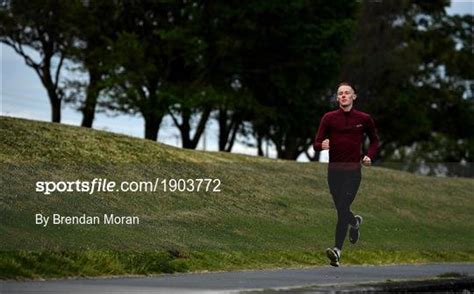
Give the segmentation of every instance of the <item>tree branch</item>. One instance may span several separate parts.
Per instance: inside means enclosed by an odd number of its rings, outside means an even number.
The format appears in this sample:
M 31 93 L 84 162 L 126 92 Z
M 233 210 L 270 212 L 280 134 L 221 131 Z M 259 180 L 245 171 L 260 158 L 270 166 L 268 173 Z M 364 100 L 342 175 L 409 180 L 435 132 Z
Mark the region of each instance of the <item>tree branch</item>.
M 172 119 L 176 126 L 180 129 L 182 128 L 182 124 L 179 124 L 178 120 L 177 119 L 173 114 L 172 111 L 169 111 L 169 113 Z
M 65 60 L 65 55 L 63 54 L 61 54 L 60 61 L 56 70 L 55 77 L 54 86 L 56 90 L 58 88 L 59 78 L 60 71 L 63 64 L 64 58 Z
M 33 59 L 25 53 L 21 44 L 21 43 L 13 41 L 6 39 L 2 39 L 1 42 L 11 47 L 17 53 L 23 57 L 25 62 L 27 66 L 32 67 L 37 73 L 40 77 L 42 79 L 44 78 L 43 77 L 40 70 L 39 71 L 40 66 L 37 62 L 36 64 Z
M 210 114 L 211 110 L 210 106 L 209 108 L 208 106 L 203 112 L 200 119 L 198 126 L 192 140 L 193 144 L 197 144 L 197 142 L 200 138 L 204 130 Z

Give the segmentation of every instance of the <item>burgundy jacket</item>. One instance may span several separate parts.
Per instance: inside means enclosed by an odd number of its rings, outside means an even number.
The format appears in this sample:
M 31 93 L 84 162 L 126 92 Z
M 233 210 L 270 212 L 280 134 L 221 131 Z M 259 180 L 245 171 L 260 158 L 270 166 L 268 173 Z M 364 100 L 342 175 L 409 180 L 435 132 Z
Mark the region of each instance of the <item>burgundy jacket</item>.
M 343 111 L 340 107 L 338 109 L 327 113 L 322 117 L 317 134 L 314 141 L 313 146 L 316 151 L 322 151 L 322 141 L 326 139 L 330 139 L 329 160 L 329 168 L 339 166 L 353 168 L 360 168 L 360 163 L 363 156 L 361 149 L 365 133 L 370 138 L 370 144 L 366 155 L 373 160 L 376 155 L 377 149 L 379 145 L 379 140 L 373 119 L 366 113 L 353 109 L 347 112 Z

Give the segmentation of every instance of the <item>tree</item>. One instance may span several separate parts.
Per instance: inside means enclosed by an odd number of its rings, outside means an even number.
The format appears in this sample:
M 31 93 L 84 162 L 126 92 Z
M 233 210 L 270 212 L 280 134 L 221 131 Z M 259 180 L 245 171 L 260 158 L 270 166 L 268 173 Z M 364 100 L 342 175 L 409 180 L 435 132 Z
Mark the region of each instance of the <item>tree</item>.
M 246 133 L 242 126 L 244 122 L 250 120 L 252 109 L 256 109 L 260 106 L 254 104 L 256 103 L 250 93 L 248 93 L 247 89 L 242 89 L 239 84 L 237 79 L 233 84 L 236 90 L 228 91 L 223 91 L 217 106 L 217 113 L 216 118 L 219 128 L 218 143 L 219 151 L 231 152 L 235 142 L 238 133 Z
M 246 88 L 241 86 L 239 78 L 240 56 L 238 56 L 238 45 L 244 36 L 233 34 L 235 27 L 242 21 L 240 11 L 246 9 L 241 2 L 234 1 L 216 2 L 203 0 L 193 2 L 181 9 L 179 18 L 175 23 L 175 28 L 180 27 L 182 31 L 187 31 L 189 36 L 194 36 L 195 43 L 182 43 L 176 60 L 183 60 L 187 62 L 175 63 L 180 74 L 175 76 L 174 80 L 168 81 L 175 86 L 174 102 L 170 110 L 170 114 L 181 135 L 184 148 L 195 148 L 213 111 L 219 127 L 219 150 L 230 152 L 243 122 L 246 110 L 252 104 Z M 196 125 L 193 135 L 191 136 L 193 124 Z M 179 65 L 186 65 L 186 68 L 179 69 Z M 192 41 L 193 38 L 188 37 L 183 39 Z
M 230 1 L 220 2 L 203 0 L 198 2 L 199 13 L 195 19 L 196 32 L 205 45 L 201 53 L 203 65 L 200 78 L 205 84 L 212 87 L 213 98 L 209 101 L 215 111 L 213 116 L 217 121 L 219 129 L 218 138 L 219 150 L 228 152 L 232 150 L 238 132 L 242 130 L 241 126 L 248 115 L 249 109 L 255 107 L 255 101 L 249 92 L 248 88 L 241 84 L 242 62 L 239 52 L 242 41 L 246 36 L 240 34 L 240 24 L 246 20 L 242 18 L 242 12 L 248 8 L 239 1 Z
M 175 125 L 180 132 L 182 141 L 182 148 L 195 149 L 204 131 L 214 105 L 211 97 L 215 97 L 211 89 L 207 90 L 203 90 L 201 87 L 198 89 L 189 88 L 185 90 L 175 89 L 169 113 Z M 191 135 L 192 125 L 194 121 L 197 121 L 195 130 L 193 135 Z M 186 86 L 181 87 L 184 89 Z
M 66 53 L 72 45 L 74 33 L 71 28 L 73 11 L 77 8 L 78 1 L 63 1 L 47 0 L 43 1 L 35 0 L 12 0 L 5 3 L 0 12 L 0 41 L 14 49 L 24 60 L 27 65 L 35 70 L 47 92 L 51 106 L 52 112 L 52 122 L 61 122 L 61 103 L 64 97 L 64 90 L 61 84 L 61 75 L 66 57 Z M 39 60 L 35 60 L 35 53 L 40 55 Z M 32 49 L 37 52 L 32 52 L 27 49 Z
M 166 34 L 172 23 L 172 18 L 167 15 L 170 9 L 170 4 L 163 2 L 151 2 L 130 1 L 124 2 L 119 17 L 118 37 L 113 46 L 113 57 L 116 62 L 116 66 L 107 80 L 109 97 L 104 103 L 108 108 L 134 114 L 138 113 L 142 115 L 145 121 L 145 138 L 156 141 L 161 122 L 169 107 L 169 100 L 166 93 L 164 79 L 169 72 L 170 52 L 165 52 L 164 41 Z
M 113 42 L 117 39 L 118 17 L 121 10 L 121 3 L 114 1 L 98 0 L 96 1 L 83 1 L 80 7 L 74 14 L 74 24 L 76 32 L 76 41 L 68 54 L 71 59 L 80 65 L 79 70 L 88 75 L 88 81 L 84 83 L 77 80 L 70 81 L 68 85 L 72 91 L 71 97 L 67 102 L 79 103 L 79 109 L 83 114 L 81 126 L 91 128 L 94 120 L 99 94 L 108 85 L 105 81 L 110 72 L 114 70 L 115 62 L 111 51 Z
M 114 57 L 118 65 L 111 75 L 108 81 L 111 85 L 112 98 L 108 103 L 110 108 L 130 113 L 140 113 L 145 119 L 145 138 L 156 141 L 162 119 L 168 113 L 184 115 L 182 122 L 176 122 L 182 134 L 186 147 L 192 148 L 198 140 L 198 136 L 193 139 L 188 138 L 190 127 L 189 121 L 193 110 L 182 108 L 192 106 L 186 103 L 186 99 L 192 102 L 188 89 L 192 89 L 193 93 L 200 93 L 199 89 L 203 89 L 198 77 L 202 64 L 199 60 L 199 53 L 204 45 L 196 35 L 192 23 L 192 11 L 188 13 L 186 9 L 195 6 L 191 3 L 165 2 L 152 2 L 131 1 L 125 2 L 120 18 L 121 28 L 114 46 Z M 208 121 L 205 114 L 202 121 Z
M 357 87 L 359 92 L 358 107 L 373 114 L 379 129 L 382 143 L 379 154 L 382 161 L 399 161 L 403 168 L 419 168 L 423 161 L 452 161 L 469 160 L 469 145 L 472 140 L 472 120 L 468 118 L 474 115 L 472 104 L 465 96 L 469 93 L 467 85 L 473 80 L 472 43 L 472 17 L 448 16 L 445 11 L 448 1 L 441 0 L 428 2 L 420 1 L 385 1 L 381 2 L 363 1 L 358 20 L 358 28 L 352 43 L 346 52 L 341 79 L 352 81 Z M 465 152 L 452 151 L 465 149 Z
M 216 95 L 212 85 L 205 79 L 206 67 L 204 60 L 204 53 L 208 44 L 203 39 L 201 33 L 202 33 L 200 24 L 203 16 L 199 2 L 190 2 L 175 6 L 168 12 L 173 18 L 172 27 L 167 31 L 164 43 L 167 52 L 171 52 L 170 59 L 169 74 L 164 77 L 168 86 L 167 88 L 172 98 L 169 113 L 175 125 L 181 134 L 182 148 L 195 149 L 200 139 L 204 132 L 207 122 L 214 107 Z M 196 126 L 192 135 L 192 125 Z
M 249 5 L 244 12 L 240 35 L 244 36 L 240 50 L 242 61 L 242 84 L 249 88 L 259 105 L 264 106 L 254 110 L 252 122 L 259 138 L 268 138 L 275 144 L 279 158 L 295 160 L 310 147 L 320 116 L 328 109 L 327 96 L 328 84 L 332 83 L 338 72 L 338 66 L 341 52 L 348 40 L 354 25 L 354 16 L 355 2 L 339 1 L 324 4 L 317 1 L 256 1 Z

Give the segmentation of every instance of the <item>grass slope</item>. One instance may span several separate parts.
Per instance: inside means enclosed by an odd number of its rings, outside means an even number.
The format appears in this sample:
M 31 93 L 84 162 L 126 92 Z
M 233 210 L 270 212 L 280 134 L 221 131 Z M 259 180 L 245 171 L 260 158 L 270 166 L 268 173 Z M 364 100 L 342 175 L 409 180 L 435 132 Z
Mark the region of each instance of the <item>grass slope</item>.
M 1 166 L 0 221 L 0 278 L 19 278 L 143 274 L 184 271 L 220 270 L 325 265 L 324 249 L 332 245 L 336 216 L 326 182 L 326 165 L 318 163 L 299 163 L 223 153 L 184 150 L 145 140 L 99 131 L 64 125 L 0 117 L 0 160 Z M 346 242 L 343 254 L 343 264 L 415 263 L 453 261 L 474 261 L 474 225 L 472 221 L 474 180 L 458 178 L 432 178 L 381 168 L 363 168 L 363 181 L 352 210 L 365 216 L 361 241 L 355 246 Z M 105 193 L 68 193 L 45 195 L 35 192 L 35 181 L 90 180 L 97 177 L 118 181 L 149 180 L 156 178 L 218 178 L 222 181 L 220 193 L 203 192 Z M 140 225 L 51 225 L 44 228 L 35 224 L 34 213 L 72 215 L 114 213 L 120 215 L 136 215 L 140 217 Z

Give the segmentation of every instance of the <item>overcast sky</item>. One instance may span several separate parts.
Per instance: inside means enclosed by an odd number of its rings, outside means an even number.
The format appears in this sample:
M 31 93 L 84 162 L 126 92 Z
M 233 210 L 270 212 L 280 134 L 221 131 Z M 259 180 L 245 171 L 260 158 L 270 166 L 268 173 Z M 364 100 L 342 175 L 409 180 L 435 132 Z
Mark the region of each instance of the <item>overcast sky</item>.
M 51 121 L 51 111 L 46 92 L 33 69 L 25 65 L 24 60 L 9 47 L 1 44 L 0 52 L 1 56 L 0 84 L 1 90 L 0 96 L 1 102 L 0 107 L 1 115 L 25 118 L 44 121 Z M 118 115 L 114 117 L 110 117 L 102 113 L 97 113 L 93 128 L 120 133 L 142 138 L 144 133 L 144 120 L 139 116 Z M 180 146 L 179 134 L 170 119 L 165 119 L 160 129 L 158 141 L 171 145 Z M 469 1 L 453 0 L 451 6 L 447 11 L 450 14 L 474 14 L 474 0 Z M 214 151 L 218 150 L 217 140 L 218 130 L 215 121 L 210 120 L 207 126 L 205 148 Z M 80 125 L 82 117 L 80 113 L 66 105 L 62 111 L 62 123 L 74 125 Z M 256 149 L 247 147 L 242 144 L 238 143 L 234 146 L 233 152 L 256 155 Z M 276 153 L 274 148 L 269 148 L 271 157 L 275 157 Z M 198 149 L 203 149 L 204 143 L 202 139 Z M 327 155 L 323 154 L 324 159 L 327 160 Z M 302 155 L 301 160 L 305 161 Z

